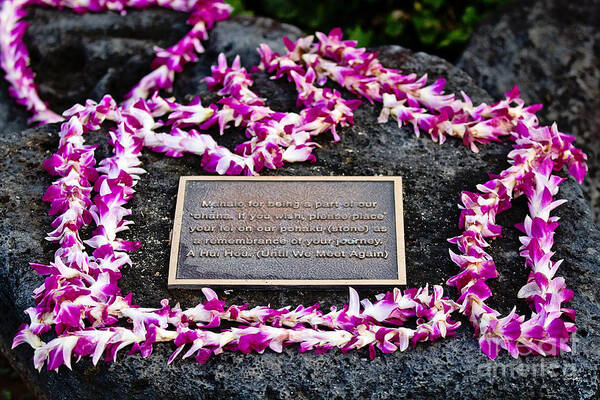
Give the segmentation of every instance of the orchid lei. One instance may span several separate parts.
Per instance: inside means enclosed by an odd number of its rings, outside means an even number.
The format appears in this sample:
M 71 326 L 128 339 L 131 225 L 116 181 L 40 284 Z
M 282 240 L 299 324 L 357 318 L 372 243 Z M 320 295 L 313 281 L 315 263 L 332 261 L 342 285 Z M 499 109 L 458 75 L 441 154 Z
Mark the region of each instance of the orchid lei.
M 373 54 L 342 38 L 340 30 L 295 41 L 283 38 L 288 51 L 281 56 L 262 44 L 260 68 L 276 78 L 285 77 L 296 86 L 299 113 L 273 111 L 251 88 L 252 80 L 237 57 L 230 66 L 221 54 L 206 84 L 223 98 L 205 108 L 197 97 L 185 106 L 159 94 L 159 90 L 171 90 L 175 75 L 188 62 L 196 60 L 212 24 L 229 16 L 230 8 L 220 0 L 3 0 L 0 11 L 0 62 L 10 86 L 10 94 L 33 114 L 31 122 L 48 123 L 63 120 L 44 104 L 37 94 L 23 38 L 25 7 L 31 5 L 72 8 L 75 12 L 119 11 L 156 5 L 190 13 L 191 31 L 174 46 L 158 50 L 152 71 L 135 86 L 121 105 L 108 95 L 99 102 L 89 101 L 65 111 L 58 151 L 43 164 L 48 172 L 59 177 L 43 196 L 55 218 L 47 239 L 59 245 L 50 265 L 30 264 L 46 281 L 34 292 L 36 305 L 26 310 L 31 322 L 20 327 L 12 346 L 27 343 L 34 349 L 34 367 L 55 370 L 63 364 L 70 368 L 72 357 L 90 356 L 95 365 L 103 355 L 114 362 L 119 350 L 131 344 L 131 352 L 149 356 L 154 343 L 174 341 L 176 348 L 169 362 L 183 352 L 183 358 L 194 356 L 199 363 L 225 350 L 262 353 L 267 347 L 279 353 L 286 345 L 299 344 L 299 351 L 325 352 L 335 347 L 347 351 L 367 346 L 372 357 L 378 349 L 386 353 L 406 350 L 409 345 L 454 335 L 460 324 L 449 319 L 457 310 L 469 317 L 484 353 L 493 359 L 502 347 L 515 357 L 525 353 L 553 354 L 568 350 L 569 334 L 577 328 L 562 317 L 574 318 L 574 311 L 561 306 L 573 296 L 561 277 L 555 277 L 560 261 L 552 261 L 553 236 L 559 220 L 549 212 L 564 202 L 553 199 L 564 179 L 552 174 L 565 166 L 580 183 L 586 171 L 585 155 L 572 145 L 574 138 L 558 131 L 557 126 L 539 126 L 535 113 L 541 106 L 525 106 L 516 87 L 496 104 L 475 106 L 463 92 L 463 101 L 443 92 L 443 78 L 427 86 L 427 78 L 383 67 Z M 329 79 L 362 98 L 383 103 L 380 123 L 394 117 L 399 125 L 412 124 L 416 135 L 423 131 L 442 144 L 447 136 L 459 137 L 475 153 L 477 145 L 508 138 L 516 143 L 508 156 L 511 166 L 489 181 L 477 187 L 479 193 L 462 192 L 461 235 L 451 239 L 461 254 L 449 253 L 462 272 L 447 281 L 461 292 L 456 302 L 444 297 L 442 287 L 395 290 L 376 296 L 376 301 L 361 300 L 351 288 L 349 304 L 324 314 L 318 306 L 274 309 L 268 307 L 226 306 L 210 288 L 202 289 L 207 301 L 185 311 L 163 299 L 160 308 L 142 308 L 132 303 L 132 295 L 123 296 L 118 286 L 121 266 L 132 263 L 127 253 L 138 249 L 141 243 L 117 237 L 132 223 L 125 218 L 132 213 L 126 206 L 142 173 L 139 156 L 143 146 L 176 158 L 186 153 L 201 155 L 203 168 L 210 173 L 255 175 L 264 168 L 277 169 L 285 162 L 314 161 L 315 136 L 328 131 L 339 141 L 336 127 L 353 125 L 353 113 L 361 100 L 345 100 L 337 90 L 319 87 Z M 495 223 L 496 215 L 510 207 L 511 200 L 523 194 L 528 198 L 529 214 L 522 225 L 521 253 L 532 272 L 518 295 L 529 303 L 533 311 L 529 320 L 513 311 L 505 318 L 484 303 L 492 294 L 485 281 L 498 275 L 492 257 L 485 251 L 491 239 L 501 236 L 501 227 Z M 95 164 L 95 146 L 85 145 L 84 134 L 99 129 L 106 120 L 114 123 L 107 136 L 114 155 Z M 248 139 L 232 152 L 201 131 L 216 125 L 222 135 L 230 125 L 242 126 Z M 91 239 L 81 240 L 79 229 L 95 224 Z M 239 323 L 238 327 L 219 329 L 222 320 Z M 416 319 L 415 329 L 404 326 L 409 319 Z

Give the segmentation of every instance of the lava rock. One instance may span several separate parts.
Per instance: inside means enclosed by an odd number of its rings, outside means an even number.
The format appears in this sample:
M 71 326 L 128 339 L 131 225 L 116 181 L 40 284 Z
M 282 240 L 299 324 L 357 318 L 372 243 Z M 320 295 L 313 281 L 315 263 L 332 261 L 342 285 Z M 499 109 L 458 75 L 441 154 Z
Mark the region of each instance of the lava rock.
M 588 155 L 589 174 L 584 183 L 585 196 L 591 201 L 596 222 L 600 223 L 600 26 L 600 0 L 585 0 L 574 2 L 559 0 L 536 0 L 512 3 L 481 22 L 473 34 L 457 65 L 471 75 L 478 85 L 486 89 L 493 97 L 498 98 L 515 84 L 519 84 L 524 98 L 529 103 L 544 103 L 544 108 L 539 114 L 543 123 L 550 123 L 555 120 L 562 131 L 574 134 L 577 138 L 576 142 Z
M 578 311 L 578 331 L 573 352 L 557 358 L 525 357 L 515 361 L 504 352 L 492 363 L 480 351 L 472 329 L 464 318 L 457 337 L 419 345 L 405 352 L 381 355 L 369 362 L 367 349 L 342 354 L 338 349 L 325 354 L 298 353 L 297 348 L 247 355 L 225 352 L 202 365 L 187 359 L 166 365 L 173 344 L 158 344 L 149 358 L 121 353 L 117 362 L 93 365 L 88 357 L 74 364 L 72 372 L 63 367 L 56 373 L 32 369 L 32 349 L 22 346 L 10 351 L 10 343 L 20 324 L 27 321 L 23 311 L 34 304 L 31 292 L 44 281 L 28 266 L 29 262 L 49 263 L 55 247 L 43 239 L 51 221 L 41 197 L 53 179 L 44 172 L 40 164 L 57 148 L 59 125 L 48 125 L 38 128 L 0 133 L 0 206 L 4 220 L 0 228 L 0 349 L 42 398 L 137 399 L 297 398 L 301 399 L 384 398 L 400 397 L 417 398 L 445 397 L 480 398 L 495 396 L 513 399 L 545 397 L 595 397 L 598 393 L 597 366 L 600 362 L 599 335 L 600 236 L 579 186 L 571 178 L 563 186 L 558 196 L 570 201 L 556 211 L 562 222 L 556 233 L 556 259 L 565 259 L 560 271 L 576 294 L 570 305 Z M 321 138 L 316 163 L 290 164 L 266 175 L 399 175 L 403 177 L 407 274 L 410 287 L 443 283 L 458 270 L 449 258 L 447 238 L 457 235 L 459 191 L 475 189 L 476 184 L 507 167 L 509 144 L 487 145 L 476 155 L 454 139 L 440 146 L 426 137 L 416 138 L 411 128 L 398 128 L 395 123 L 377 124 L 380 106 L 364 103 L 355 113 L 356 125 L 340 130 L 341 140 L 333 144 L 330 133 Z M 135 303 L 154 308 L 164 297 L 187 308 L 204 299 L 196 290 L 167 290 L 169 243 L 179 175 L 203 175 L 198 156 L 174 159 L 145 150 L 142 159 L 148 174 L 143 176 L 130 203 L 135 224 L 125 237 L 140 240 L 143 248 L 132 254 L 133 266 L 123 268 L 120 286 L 124 294 L 133 292 Z M 97 39 L 84 41 L 81 63 L 88 65 L 87 53 L 101 41 L 106 53 L 95 53 L 100 85 L 85 81 L 75 84 L 51 70 L 37 73 L 42 93 L 58 111 L 63 100 L 50 96 L 66 87 L 82 87 L 68 99 L 81 101 L 99 85 L 109 89 L 132 84 L 142 70 L 109 73 L 119 52 L 128 47 L 117 44 L 132 32 L 108 30 L 109 24 L 130 24 L 149 31 L 136 32 L 139 52 L 155 43 L 149 35 L 155 24 L 138 21 L 154 14 L 132 13 L 127 16 L 91 16 L 76 29 L 77 21 L 55 11 L 39 10 L 33 14 L 28 40 L 42 50 L 69 26 L 84 37 L 107 17 L 111 22 L 98 30 Z M 295 28 L 255 17 L 236 17 L 215 26 L 201 62 L 189 66 L 178 79 L 174 94 L 178 97 L 201 95 L 205 104 L 218 98 L 200 81 L 219 52 L 248 54 L 261 42 L 287 35 L 294 37 L 301 33 Z M 491 251 L 499 267 L 500 277 L 490 284 L 495 294 L 491 303 L 505 314 L 516 304 L 521 311 L 528 307 L 516 298 L 517 291 L 526 281 L 528 271 L 518 254 L 519 232 L 512 227 L 528 212 L 525 201 L 520 199 L 498 219 L 504 228 L 504 238 L 493 243 Z M 449 91 L 469 93 L 475 101 L 490 101 L 488 93 L 476 86 L 467 74 L 439 58 L 393 46 L 379 48 L 383 64 L 419 74 L 428 73 L 431 80 L 446 76 Z M 229 304 L 269 305 L 276 307 L 320 302 L 323 308 L 347 303 L 347 290 L 332 289 L 235 289 L 217 292 Z M 295 92 L 290 82 L 269 80 L 263 73 L 254 73 L 255 88 L 273 109 L 290 110 L 295 108 Z M 89 136 L 89 142 L 98 144 L 97 159 L 109 154 L 104 131 Z M 243 140 L 243 132 L 234 129 L 218 139 L 228 146 Z M 156 10 L 156 18 L 177 26 L 180 15 Z M 378 290 L 360 290 L 361 296 L 373 296 Z M 34 70 L 40 71 L 41 57 L 33 61 Z M 45 24 L 54 24 L 55 28 L 45 31 Z

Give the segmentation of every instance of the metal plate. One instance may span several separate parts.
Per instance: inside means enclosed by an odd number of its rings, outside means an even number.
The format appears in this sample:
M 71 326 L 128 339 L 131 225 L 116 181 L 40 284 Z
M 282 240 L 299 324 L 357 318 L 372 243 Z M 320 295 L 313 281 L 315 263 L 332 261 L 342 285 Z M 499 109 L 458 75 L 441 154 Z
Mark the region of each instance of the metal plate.
M 404 249 L 401 177 L 208 177 L 180 177 L 173 232 L 169 273 L 169 288 L 197 287 L 207 285 L 253 286 L 393 285 L 406 284 Z

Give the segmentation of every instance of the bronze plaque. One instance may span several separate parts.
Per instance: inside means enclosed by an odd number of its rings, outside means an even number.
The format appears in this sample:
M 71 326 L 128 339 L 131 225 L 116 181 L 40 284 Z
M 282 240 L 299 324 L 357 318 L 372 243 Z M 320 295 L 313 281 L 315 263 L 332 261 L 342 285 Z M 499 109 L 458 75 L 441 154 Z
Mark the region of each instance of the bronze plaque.
M 222 177 L 180 177 L 172 240 L 168 286 L 172 288 L 200 287 L 205 285 L 300 286 L 347 285 L 400 285 L 406 283 L 404 248 L 401 177 Z

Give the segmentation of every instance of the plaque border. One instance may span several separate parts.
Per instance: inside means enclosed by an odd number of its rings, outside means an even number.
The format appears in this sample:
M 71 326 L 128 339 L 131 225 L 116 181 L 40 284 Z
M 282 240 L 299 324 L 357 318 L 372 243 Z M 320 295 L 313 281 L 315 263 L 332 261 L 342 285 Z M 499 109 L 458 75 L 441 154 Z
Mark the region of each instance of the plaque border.
M 406 285 L 406 267 L 405 258 L 402 177 L 398 176 L 254 176 L 181 176 L 179 182 L 173 229 L 171 233 L 170 244 L 171 248 L 169 265 L 168 284 L 168 289 L 192 289 L 207 286 L 304 286 L 373 286 Z M 394 208 L 396 231 L 397 271 L 398 279 L 371 280 L 373 279 L 329 280 L 268 279 L 177 279 L 176 270 L 179 252 L 180 235 L 183 217 L 183 209 L 186 185 L 190 181 L 332 181 L 340 182 L 347 181 L 364 181 L 393 182 Z

